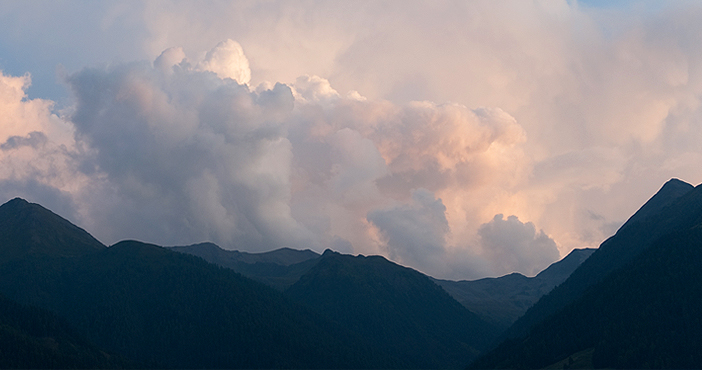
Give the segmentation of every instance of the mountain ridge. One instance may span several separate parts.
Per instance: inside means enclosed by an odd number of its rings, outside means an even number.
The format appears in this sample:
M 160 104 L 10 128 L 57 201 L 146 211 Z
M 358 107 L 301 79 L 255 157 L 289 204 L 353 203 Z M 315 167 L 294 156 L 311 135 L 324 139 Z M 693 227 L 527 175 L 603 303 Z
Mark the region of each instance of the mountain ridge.
M 473 312 L 505 329 L 515 321 L 542 296 L 564 281 L 577 267 L 596 250 L 592 248 L 574 249 L 562 259 L 552 264 L 534 277 L 527 277 L 517 272 L 496 278 L 486 278 L 475 280 L 467 280 L 457 281 L 433 279 L 460 303 Z

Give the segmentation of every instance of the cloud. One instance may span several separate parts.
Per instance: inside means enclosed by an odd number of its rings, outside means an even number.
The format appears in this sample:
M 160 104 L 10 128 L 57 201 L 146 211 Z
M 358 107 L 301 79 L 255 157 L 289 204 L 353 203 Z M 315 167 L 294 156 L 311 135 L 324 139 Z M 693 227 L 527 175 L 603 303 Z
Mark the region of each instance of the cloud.
M 412 195 L 411 203 L 371 211 L 368 215 L 368 220 L 378 228 L 385 239 L 389 255 L 394 260 L 410 266 L 417 266 L 422 269 L 428 268 L 432 271 L 436 271 L 443 266 L 438 265 L 444 263 L 446 236 L 450 230 L 445 214 L 446 208 L 440 199 L 436 199 L 432 193 L 424 189 L 416 189 Z
M 160 70 L 164 73 L 171 73 L 173 72 L 172 68 L 187 60 L 187 59 L 182 47 L 172 47 L 163 51 L 155 60 L 153 64 L 155 68 Z
M 105 176 L 105 201 L 88 205 L 95 208 L 91 213 L 104 206 L 111 211 L 96 221 L 94 227 L 112 239 L 127 236 L 164 243 L 186 243 L 208 239 L 230 246 L 244 245 L 253 250 L 263 250 L 285 245 L 304 247 L 310 242 L 305 230 L 289 215 L 291 143 L 285 136 L 288 115 L 293 107 L 293 96 L 288 86 L 277 84 L 271 89 L 257 93 L 229 78 L 221 78 L 193 69 L 181 69 L 164 72 L 145 63 L 131 63 L 104 69 L 85 69 L 68 77 L 67 82 L 73 91 L 77 105 L 70 118 L 76 129 L 76 136 L 94 151 L 83 160 L 82 167 L 93 165 L 95 171 Z M 215 58 L 224 46 L 220 45 L 207 58 Z
M 484 254 L 495 266 L 493 270 L 502 274 L 517 271 L 522 272 L 529 276 L 535 275 L 559 258 L 559 253 L 555 242 L 541 230 L 537 233 L 534 224 L 530 222 L 523 223 L 514 215 L 504 218 L 503 214 L 497 214 L 491 221 L 480 226 L 478 233 Z
M 33 131 L 28 133 L 26 137 L 18 136 L 13 136 L 9 137 L 5 143 L 0 144 L 0 150 L 6 151 L 9 150 L 16 149 L 23 146 L 28 146 L 33 148 L 37 148 L 46 144 L 47 138 L 45 134 L 41 132 L 37 131 Z
M 515 176 L 531 165 L 520 149 L 527 136 L 512 116 L 497 108 L 470 109 L 462 105 L 419 102 L 398 105 L 387 101 L 366 99 L 354 91 L 340 95 L 325 78 L 305 75 L 290 85 L 264 83 L 253 89 L 232 78 L 206 70 L 202 67 L 218 58 L 234 41 L 217 45 L 199 62 L 187 58 L 184 48 L 168 48 L 152 62 L 115 63 L 109 66 L 86 68 L 65 77 L 75 103 L 61 118 L 51 115 L 51 102 L 24 99 L 28 76 L 12 79 L 15 94 L 8 100 L 37 106 L 48 119 L 35 123 L 17 113 L 13 115 L 25 126 L 0 144 L 4 153 L 20 153 L 32 158 L 33 166 L 8 166 L 31 169 L 9 176 L 4 188 L 9 191 L 21 184 L 53 199 L 46 204 L 59 204 L 81 218 L 83 225 L 109 244 L 128 237 L 163 244 L 183 244 L 212 240 L 228 248 L 261 251 L 284 246 L 320 249 L 331 247 L 354 253 L 381 254 L 435 275 L 467 270 L 465 266 L 454 266 L 448 261 L 456 246 L 452 238 L 471 233 L 469 216 L 480 203 L 465 195 L 469 192 L 493 194 L 493 184 Z M 473 262 L 465 262 L 476 270 L 487 271 Z M 454 191 L 459 182 L 464 189 Z
M 305 75 L 297 78 L 293 84 L 293 92 L 297 102 L 304 104 L 310 102 L 320 104 L 328 105 L 333 103 L 340 98 L 339 93 L 331 87 L 331 85 L 328 80 L 314 75 L 313 76 Z
M 204 60 L 198 64 L 199 69 L 216 73 L 221 78 L 230 78 L 236 81 L 240 84 L 249 84 L 251 77 L 251 72 L 249 68 L 249 63 L 240 44 L 230 39 L 219 43 L 211 50 L 207 53 Z
M 42 203 L 69 218 L 75 220 L 79 218 L 73 195 L 86 179 L 78 170 L 72 154 L 76 152 L 71 125 L 52 113 L 53 102 L 41 99 L 28 99 L 26 91 L 32 83 L 29 75 L 17 77 L 9 76 L 0 71 L 0 138 L 0 195 L 6 200 L 19 196 L 33 202 Z
M 601 8 L 565 1 L 534 2 L 450 1 L 430 5 L 419 2 L 369 2 L 359 6 L 330 1 L 310 8 L 296 2 L 218 3 L 206 8 L 190 2 L 156 1 L 133 7 L 107 3 L 86 7 L 71 1 L 39 10 L 18 3 L 2 12 L 1 28 L 22 31 L 1 33 L 4 62 L 18 78 L 4 75 L 0 98 L 4 115 L 0 118 L 1 176 L 13 190 L 31 180 L 65 194 L 85 226 L 109 243 L 129 236 L 163 243 L 207 238 L 252 250 L 270 248 L 284 242 L 316 248 L 338 245 L 355 253 L 389 253 L 387 235 L 368 217 L 375 212 L 421 208 L 413 197 L 420 188 L 442 202 L 449 232 L 444 233 L 440 263 L 415 255 L 415 267 L 459 277 L 503 271 L 484 250 L 477 230 L 497 214 L 514 215 L 549 234 L 563 255 L 575 247 L 596 246 L 672 176 L 699 183 L 702 104 L 699 4 L 691 2 L 663 4 L 650 11 L 646 5 Z M 63 64 L 75 96 L 70 99 L 33 99 L 58 61 Z M 57 21 L 78 16 L 96 21 L 64 32 Z M 29 89 L 29 78 L 17 65 L 30 71 L 38 84 Z M 37 24 L 33 29 L 17 27 L 20 23 Z M 55 43 L 44 38 L 50 27 Z

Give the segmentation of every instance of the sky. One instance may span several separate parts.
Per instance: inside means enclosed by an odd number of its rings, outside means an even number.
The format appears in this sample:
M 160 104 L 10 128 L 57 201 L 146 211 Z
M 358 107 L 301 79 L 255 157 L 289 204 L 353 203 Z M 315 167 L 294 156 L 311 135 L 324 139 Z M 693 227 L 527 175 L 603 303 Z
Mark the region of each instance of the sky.
M 702 182 L 702 4 L 694 1 L 358 1 L 0 1 L 0 203 L 18 196 L 43 205 L 77 224 L 108 245 L 130 238 L 161 245 L 186 245 L 210 240 L 227 249 L 258 252 L 284 247 L 383 256 L 438 278 L 473 279 L 519 272 L 531 277 L 575 248 L 597 247 L 671 177 L 696 185 Z

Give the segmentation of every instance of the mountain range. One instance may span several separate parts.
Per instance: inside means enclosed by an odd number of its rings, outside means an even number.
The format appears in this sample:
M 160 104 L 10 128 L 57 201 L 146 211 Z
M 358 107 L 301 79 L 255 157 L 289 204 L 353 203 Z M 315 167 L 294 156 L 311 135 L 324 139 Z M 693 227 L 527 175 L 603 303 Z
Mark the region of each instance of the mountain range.
M 82 229 L 41 206 L 16 198 L 0 206 L 0 367 L 83 368 L 442 368 L 484 368 L 669 367 L 690 368 L 701 362 L 702 325 L 699 318 L 702 291 L 695 282 L 702 278 L 702 189 L 673 178 L 596 250 L 578 249 L 532 278 L 517 274 L 471 281 L 438 280 L 378 256 L 347 255 L 328 250 L 323 253 L 285 248 L 265 253 L 230 252 L 210 243 L 167 248 L 136 241 L 122 241 L 108 248 Z
M 595 249 L 574 249 L 569 255 L 554 263 L 535 277 L 527 277 L 516 272 L 499 278 L 487 278 L 471 281 L 467 280 L 457 281 L 430 278 L 466 308 L 484 320 L 496 326 L 499 332 L 508 327 L 542 296 L 566 279 Z M 309 250 L 301 251 L 287 248 L 261 253 L 250 253 L 233 250 L 225 250 L 212 243 L 202 243 L 186 246 L 168 247 L 172 250 L 200 257 L 211 263 L 234 270 L 245 276 L 263 283 L 284 292 L 319 262 L 321 255 Z
M 140 367 L 201 368 L 361 368 L 396 367 L 399 363 L 369 346 L 362 340 L 345 340 L 358 337 L 301 305 L 295 304 L 274 289 L 241 276 L 233 271 L 210 264 L 199 258 L 171 251 L 157 246 L 134 241 L 126 241 L 107 247 L 95 243 L 79 228 L 65 227 L 68 222 L 38 205 L 15 199 L 0 207 L 0 220 L 21 220 L 0 231 L 4 249 L 12 251 L 0 266 L 0 292 L 13 301 L 53 312 L 64 320 L 93 346 L 123 357 Z M 53 367 L 49 363 L 38 367 Z

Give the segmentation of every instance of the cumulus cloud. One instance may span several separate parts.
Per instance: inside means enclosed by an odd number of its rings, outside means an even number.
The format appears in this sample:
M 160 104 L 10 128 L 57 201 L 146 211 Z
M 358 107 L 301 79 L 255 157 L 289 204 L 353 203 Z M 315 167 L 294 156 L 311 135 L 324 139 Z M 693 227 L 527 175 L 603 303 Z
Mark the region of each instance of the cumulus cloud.
M 9 131 L 0 146 L 2 153 L 25 153 L 29 166 L 6 166 L 16 172 L 6 177 L 3 194 L 23 184 L 46 197 L 54 196 L 54 203 L 82 218 L 83 225 L 108 244 L 128 237 L 163 244 L 184 244 L 210 240 L 228 248 L 261 251 L 284 246 L 320 249 L 330 247 L 353 253 L 381 254 L 434 275 L 467 270 L 451 262 L 454 251 L 471 247 L 456 241 L 474 232 L 486 202 L 496 194 L 495 184 L 515 182 L 532 165 L 521 149 L 527 135 L 513 117 L 499 108 L 470 108 L 456 103 L 438 104 L 426 101 L 401 104 L 363 98 L 358 92 L 338 93 L 327 79 L 312 75 L 301 76 L 289 85 L 265 83 L 250 89 L 248 63 L 239 44 L 228 39 L 207 53 L 202 61 L 188 60 L 184 48 L 172 47 L 162 52 L 153 62 L 115 63 L 106 67 L 85 68 L 64 78 L 73 95 L 74 103 L 61 119 L 51 113 L 51 101 L 25 100 L 29 77 L 8 78 L 8 101 L 17 106 L 12 116 L 23 129 Z M 21 115 L 30 108 L 41 113 L 38 121 Z M 473 270 L 489 271 L 466 260 Z
M 163 51 L 156 59 L 153 64 L 155 68 L 160 70 L 165 73 L 171 73 L 173 72 L 172 68 L 177 65 L 178 65 L 186 60 L 186 56 L 182 47 L 172 47 Z
M 480 226 L 478 233 L 483 250 L 483 254 L 495 265 L 494 271 L 500 271 L 504 273 L 518 271 L 530 276 L 535 275 L 559 258 L 559 253 L 555 242 L 541 230 L 537 233 L 534 223 L 529 222 L 523 223 L 514 215 L 504 218 L 503 214 L 497 214 L 491 221 Z
M 73 132 L 71 125 L 52 113 L 53 102 L 40 99 L 28 99 L 26 91 L 32 83 L 29 75 L 17 77 L 9 76 L 0 71 L 0 138 L 0 196 L 9 199 L 19 196 L 34 202 L 40 202 L 71 219 L 75 220 L 79 218 L 72 194 L 80 189 L 86 178 L 78 170 L 72 155 L 78 150 L 74 147 Z
M 229 41 L 214 48 L 201 63 L 188 61 L 182 48 L 167 48 L 153 63 L 135 62 L 81 70 L 65 77 L 76 103 L 61 121 L 69 122 L 73 135 L 69 148 L 46 158 L 61 158 L 83 181 L 68 192 L 86 227 L 108 244 L 127 237 L 165 244 L 181 244 L 212 240 L 228 248 L 260 251 L 285 246 L 321 249 L 330 247 L 356 253 L 379 253 L 432 274 L 449 272 L 456 268 L 447 262 L 449 250 L 457 245 L 450 239 L 468 233 L 480 203 L 467 193 L 493 194 L 492 184 L 519 175 L 530 163 L 520 149 L 527 136 L 513 117 L 498 108 L 470 109 L 462 105 L 415 102 L 402 105 L 363 98 L 355 91 L 340 95 L 325 78 L 304 75 L 291 84 L 264 84 L 254 89 L 230 77 L 204 70 L 203 65 L 220 57 L 222 49 L 233 45 Z M 8 137 L 2 145 L 3 151 L 25 149 L 39 153 L 51 137 L 38 130 Z M 27 173 L 17 179 L 34 179 Z
M 527 137 L 515 119 L 502 110 L 485 108 L 471 109 L 458 104 L 437 104 L 430 102 L 414 102 L 399 106 L 386 101 L 364 100 L 342 95 L 330 88 L 329 82 L 318 77 L 305 76 L 292 85 L 296 95 L 295 121 L 288 129 L 294 155 L 292 208 L 294 216 L 318 235 L 339 236 L 351 242 L 356 252 L 386 254 L 397 260 L 434 274 L 466 272 L 466 268 L 450 263 L 453 258 L 448 255 L 458 248 L 470 248 L 462 241 L 473 235 L 485 218 L 477 209 L 497 207 L 492 201 L 499 192 L 526 174 L 531 165 L 521 148 Z M 441 215 L 446 231 L 439 240 L 406 243 L 407 239 L 400 241 L 401 225 L 407 225 L 408 213 L 426 209 L 423 200 L 439 196 L 442 208 Z
M 440 3 L 372 2 L 356 7 L 334 1 L 305 8 L 294 2 L 271 2 L 263 6 L 242 2 L 218 4 L 205 8 L 189 2 L 165 1 L 105 14 L 100 31 L 120 30 L 122 20 L 130 19 L 139 31 L 119 33 L 119 41 L 88 49 L 102 51 L 99 57 L 77 61 L 84 51 L 63 55 L 68 71 L 108 60 L 112 64 L 67 75 L 74 96 L 65 110 L 46 100 L 28 98 L 29 76 L 3 77 L 0 100 L 4 114 L 0 127 L 3 188 L 16 190 L 22 185 L 45 198 L 54 193 L 106 243 L 130 236 L 160 243 L 182 243 L 206 238 L 241 249 L 262 250 L 285 244 L 317 248 L 336 247 L 357 253 L 393 253 L 423 271 L 460 277 L 518 269 L 526 272 L 546 262 L 538 258 L 499 265 L 500 255 L 487 250 L 527 250 L 544 257 L 548 248 L 528 248 L 528 226 L 547 232 L 563 256 L 575 247 L 596 246 L 671 176 L 699 183 L 702 92 L 699 5 L 688 2 L 662 6 L 654 12 L 624 6 L 602 9 L 566 1 L 536 2 L 451 1 Z M 416 198 L 420 192 L 443 205 L 446 230 L 424 249 L 407 244 L 407 254 L 392 232 L 409 218 L 430 213 L 431 207 Z M 489 225 L 525 236 L 511 244 L 478 234 Z M 64 36 L 68 50 L 83 49 L 81 38 Z M 496 222 L 495 214 L 518 215 L 518 223 L 503 218 Z M 121 61 L 154 58 L 153 62 L 121 63 Z
M 97 215 L 94 227 L 112 239 L 123 236 L 126 231 L 138 238 L 168 243 L 181 243 L 209 239 L 228 245 L 246 245 L 249 249 L 260 250 L 286 245 L 302 247 L 310 243 L 305 230 L 290 216 L 289 199 L 290 195 L 289 182 L 291 147 L 286 137 L 286 119 L 293 107 L 293 97 L 290 88 L 280 84 L 258 93 L 230 78 L 222 78 L 193 69 L 175 69 L 166 73 L 146 63 L 131 63 L 104 69 L 85 69 L 68 77 L 67 82 L 73 91 L 77 103 L 71 118 L 76 130 L 76 137 L 93 149 L 92 154 L 83 159 L 82 168 L 92 167 L 106 178 L 102 188 L 111 205 L 95 200 L 93 212 L 104 206 L 111 211 Z M 220 44 L 207 58 L 211 60 L 223 49 Z
M 251 73 L 248 60 L 244 54 L 243 50 L 240 44 L 235 41 L 229 39 L 220 43 L 207 53 L 204 60 L 198 65 L 201 70 L 210 71 L 215 73 L 221 78 L 230 78 L 241 84 L 249 84 L 251 77 Z
M 444 266 L 436 266 L 444 262 L 446 237 L 450 230 L 445 214 L 446 208 L 440 199 L 436 199 L 432 193 L 424 189 L 418 189 L 413 192 L 411 203 L 371 211 L 368 215 L 368 220 L 378 227 L 382 235 L 386 240 L 389 255 L 392 259 L 410 266 L 417 266 L 435 271 Z

